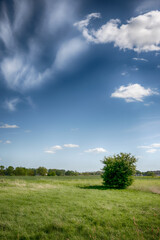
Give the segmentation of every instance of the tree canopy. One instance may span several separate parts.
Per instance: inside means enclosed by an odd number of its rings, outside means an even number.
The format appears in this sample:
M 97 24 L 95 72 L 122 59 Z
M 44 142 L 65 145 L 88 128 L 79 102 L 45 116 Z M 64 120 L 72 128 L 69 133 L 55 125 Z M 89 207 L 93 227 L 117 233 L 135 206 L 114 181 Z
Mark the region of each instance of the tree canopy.
M 116 188 L 121 189 L 125 188 L 130 185 L 131 185 L 133 181 L 133 177 L 132 177 L 135 173 L 135 168 L 136 170 L 135 164 L 137 160 L 134 156 L 131 156 L 131 154 L 123 153 L 119 153 L 121 154 L 113 155 L 115 156 L 104 157 L 104 160 L 102 161 L 104 165 L 102 175 L 104 185 L 108 188 Z

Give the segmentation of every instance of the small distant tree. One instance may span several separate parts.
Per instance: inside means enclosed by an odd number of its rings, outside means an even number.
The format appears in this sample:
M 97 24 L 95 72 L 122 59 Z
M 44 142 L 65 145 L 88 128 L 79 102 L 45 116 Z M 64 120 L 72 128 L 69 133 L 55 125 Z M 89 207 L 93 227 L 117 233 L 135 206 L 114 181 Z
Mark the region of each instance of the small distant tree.
M 12 176 L 14 175 L 14 167 L 10 166 L 8 168 L 7 167 L 5 172 L 7 174 L 5 175 Z
M 27 175 L 27 169 L 22 167 L 16 167 L 14 172 L 16 176 L 23 176 Z
M 112 188 L 123 189 L 127 187 L 132 184 L 133 180 L 133 177 L 132 177 L 135 173 L 136 166 L 135 165 L 137 159 L 129 153 L 130 154 L 125 153 L 121 153 L 116 155 L 108 157 L 104 157 L 104 160 L 102 161 L 104 165 L 102 175 L 104 185 L 108 188 Z
M 5 175 L 5 168 L 2 164 L 0 167 L 0 175 Z
M 49 169 L 48 172 L 48 176 L 56 176 L 56 171 L 53 169 Z
M 148 176 L 155 177 L 157 175 L 152 171 L 148 171 L 146 172 L 145 172 L 144 176 Z
M 45 167 L 39 167 L 37 170 L 37 174 L 41 175 L 42 176 L 46 176 L 48 171 L 47 170 Z

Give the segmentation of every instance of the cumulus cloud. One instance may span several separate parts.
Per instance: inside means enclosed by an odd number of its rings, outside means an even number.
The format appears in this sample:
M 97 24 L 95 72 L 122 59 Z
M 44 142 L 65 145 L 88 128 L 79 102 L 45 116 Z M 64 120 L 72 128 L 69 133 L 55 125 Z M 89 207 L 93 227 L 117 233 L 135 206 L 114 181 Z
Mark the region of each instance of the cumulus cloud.
M 61 150 L 63 148 L 59 145 L 54 145 L 56 146 L 52 146 L 51 149 L 56 150 Z
M 158 151 L 159 149 L 160 151 L 160 143 L 152 143 L 154 144 L 146 145 L 138 146 L 138 148 L 145 149 L 146 149 L 146 152 L 149 153 L 154 153 Z
M 107 150 L 103 148 L 93 148 L 91 149 L 85 150 L 86 153 L 103 153 L 107 152 Z
M 13 98 L 15 99 L 7 100 L 4 102 L 4 108 L 8 109 L 10 111 L 16 111 L 17 104 L 21 101 L 20 100 L 19 98 Z
M 19 126 L 15 125 L 3 124 L 5 125 L 1 125 L 0 128 L 6 129 L 11 128 L 9 129 L 19 128 Z
M 57 145 L 55 145 L 44 151 L 46 153 L 52 154 L 56 153 L 56 151 L 64 149 L 61 147 L 63 146 Z
M 57 150 L 62 150 L 64 146 L 64 148 L 77 148 L 80 146 L 76 144 L 64 144 L 63 147 L 59 145 L 55 145 L 46 150 L 45 149 L 45 153 L 49 153 L 52 154 L 56 153 Z
M 133 50 L 136 52 L 141 52 L 156 51 L 160 50 L 160 27 L 159 29 L 160 21 L 160 11 L 151 11 L 144 14 L 140 15 L 136 17 L 132 17 L 131 19 L 127 20 L 126 24 L 121 24 L 121 21 L 118 19 L 112 19 L 98 29 L 97 30 L 93 29 L 89 29 L 88 25 L 92 17 L 93 18 L 100 18 L 100 13 L 89 14 L 85 19 L 74 24 L 82 33 L 85 39 L 89 42 L 93 42 L 99 44 L 109 43 L 113 42 L 115 47 L 119 47 L 121 49 L 128 49 Z
M 80 146 L 76 144 L 64 144 L 63 146 L 67 148 L 78 148 Z
M 116 90 L 116 91 L 111 94 L 111 97 L 117 98 L 121 98 L 125 99 L 126 102 L 131 102 L 138 101 L 143 102 L 144 97 L 155 95 L 156 95 L 160 94 L 156 91 L 154 91 L 149 88 L 145 88 L 139 84 L 131 84 L 127 86 L 120 86 L 120 88 Z

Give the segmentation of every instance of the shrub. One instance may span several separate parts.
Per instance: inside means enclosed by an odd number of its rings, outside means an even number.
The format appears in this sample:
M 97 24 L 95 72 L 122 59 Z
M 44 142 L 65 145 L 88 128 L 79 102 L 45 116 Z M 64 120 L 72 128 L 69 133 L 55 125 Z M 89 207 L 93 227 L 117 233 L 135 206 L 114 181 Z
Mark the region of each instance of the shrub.
M 123 153 L 121 153 L 116 155 L 108 157 L 104 157 L 104 160 L 102 161 L 104 165 L 102 175 L 104 185 L 108 188 L 112 188 L 123 189 L 132 184 L 133 180 L 132 174 L 133 176 L 135 172 L 135 164 L 137 160 L 134 156 L 131 156 L 131 154 Z

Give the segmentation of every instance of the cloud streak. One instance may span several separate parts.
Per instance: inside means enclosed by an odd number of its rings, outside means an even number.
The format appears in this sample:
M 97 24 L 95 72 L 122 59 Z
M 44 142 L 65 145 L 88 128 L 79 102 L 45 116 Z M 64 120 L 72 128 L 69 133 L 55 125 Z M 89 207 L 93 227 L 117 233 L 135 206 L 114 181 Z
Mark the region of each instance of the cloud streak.
M 146 149 L 146 152 L 149 153 L 154 153 L 160 150 L 160 143 L 154 143 L 150 145 L 137 146 L 139 147 L 137 148 Z
M 4 108 L 5 108 L 12 112 L 16 111 L 17 104 L 21 101 L 20 100 L 19 98 L 13 98 L 15 99 L 7 100 L 4 102 Z
M 5 129 L 12 129 L 19 128 L 19 126 L 15 125 L 3 124 L 5 125 L 1 125 L 0 128 Z

